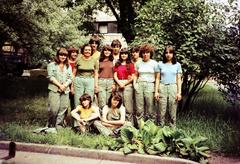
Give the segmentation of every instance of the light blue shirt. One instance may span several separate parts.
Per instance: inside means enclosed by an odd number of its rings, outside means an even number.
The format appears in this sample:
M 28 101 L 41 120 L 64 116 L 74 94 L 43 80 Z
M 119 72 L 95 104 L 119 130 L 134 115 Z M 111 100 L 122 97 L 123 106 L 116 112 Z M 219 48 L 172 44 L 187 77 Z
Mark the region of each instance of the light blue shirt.
M 158 72 L 159 72 L 158 65 L 158 63 L 154 60 L 150 59 L 149 61 L 145 62 L 142 60 L 143 61 L 138 61 L 136 64 L 136 70 L 138 73 L 139 74 L 138 81 L 147 82 L 155 82 L 155 73 Z
M 160 70 L 160 76 L 161 78 L 160 83 L 165 84 L 176 84 L 176 78 L 177 74 L 182 74 L 182 69 L 180 63 L 177 62 L 176 64 L 163 63 L 161 60 L 158 64 L 158 66 Z

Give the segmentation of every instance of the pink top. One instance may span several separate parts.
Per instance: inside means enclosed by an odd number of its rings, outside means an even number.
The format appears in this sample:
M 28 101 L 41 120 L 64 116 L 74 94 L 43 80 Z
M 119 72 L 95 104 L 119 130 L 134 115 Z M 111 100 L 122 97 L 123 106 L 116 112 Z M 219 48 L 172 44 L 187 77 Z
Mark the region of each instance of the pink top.
M 99 63 L 99 78 L 113 78 L 113 62 L 111 61 L 103 61 Z
M 133 63 L 129 63 L 129 67 L 127 70 L 127 65 L 119 65 L 117 68 L 115 65 L 114 70 L 114 72 L 117 72 L 117 76 L 119 80 L 126 80 L 129 78 L 127 77 L 135 73 L 134 63 L 133 65 Z

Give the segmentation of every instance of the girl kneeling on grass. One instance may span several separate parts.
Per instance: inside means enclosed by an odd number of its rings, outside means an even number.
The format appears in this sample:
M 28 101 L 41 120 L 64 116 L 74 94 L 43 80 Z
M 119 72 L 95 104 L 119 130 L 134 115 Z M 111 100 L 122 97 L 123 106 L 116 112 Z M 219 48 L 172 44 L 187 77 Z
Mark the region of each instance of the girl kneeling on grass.
M 71 113 L 71 114 L 74 119 L 74 129 L 78 132 L 83 132 L 89 131 L 89 129 L 95 119 L 99 118 L 99 116 L 100 116 L 98 107 L 94 106 L 92 106 L 92 100 L 90 95 L 86 93 L 82 95 L 79 100 L 80 100 L 80 105 L 77 106 Z
M 126 122 L 125 119 L 126 114 L 126 110 L 124 106 L 122 106 L 122 99 L 121 95 L 117 93 L 113 93 L 108 100 L 108 104 L 104 106 L 102 110 L 102 114 L 101 121 L 98 120 L 94 121 L 95 128 L 96 127 L 99 131 L 100 133 L 106 136 L 116 136 L 119 132 L 120 129 L 124 126 L 130 126 L 131 124 L 130 122 Z

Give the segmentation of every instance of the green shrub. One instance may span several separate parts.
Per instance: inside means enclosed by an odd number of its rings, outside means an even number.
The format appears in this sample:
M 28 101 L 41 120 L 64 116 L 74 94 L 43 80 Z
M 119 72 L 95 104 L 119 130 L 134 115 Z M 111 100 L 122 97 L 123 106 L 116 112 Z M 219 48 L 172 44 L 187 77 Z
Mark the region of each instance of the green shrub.
M 178 156 L 179 157 L 196 161 L 204 160 L 204 159 L 209 157 L 209 149 L 206 144 L 207 138 L 205 137 L 194 135 L 187 135 L 183 130 L 166 126 L 162 127 L 157 126 L 153 122 L 149 120 L 145 122 L 141 119 L 140 127 L 141 128 L 137 129 L 132 126 L 129 126 L 122 129 L 120 138 L 121 139 L 117 140 L 119 145 L 116 148 L 122 150 L 124 154 L 129 154 L 135 152 L 137 152 L 141 154 L 162 155 Z

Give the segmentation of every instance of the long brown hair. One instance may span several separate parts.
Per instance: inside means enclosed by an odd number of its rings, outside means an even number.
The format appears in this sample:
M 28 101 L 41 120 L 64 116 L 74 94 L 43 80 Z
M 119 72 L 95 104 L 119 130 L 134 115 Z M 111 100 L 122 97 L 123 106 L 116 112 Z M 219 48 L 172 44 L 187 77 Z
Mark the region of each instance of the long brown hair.
M 111 46 L 107 44 L 108 45 L 103 46 L 100 56 L 100 57 L 99 61 L 102 62 L 105 58 L 105 56 L 104 51 L 107 50 L 111 52 L 110 56 L 109 57 L 109 61 L 113 61 L 114 60 L 112 52 L 113 52 L 113 50 Z
M 120 108 L 122 104 L 122 97 L 119 93 L 115 92 L 113 92 L 109 98 L 108 101 L 107 105 L 110 109 L 112 105 L 111 99 L 112 100 L 113 99 L 119 101 L 118 106 L 117 104 L 117 108 Z
M 171 45 L 167 45 L 164 50 L 163 54 L 162 58 L 163 56 L 163 63 L 166 63 L 167 62 L 166 53 L 167 51 L 171 51 L 169 52 L 173 53 L 172 64 L 176 64 L 177 62 L 176 56 L 176 52 L 173 46 Z
M 122 56 L 121 58 L 121 54 L 125 53 L 128 54 L 128 59 L 127 57 L 126 64 L 127 71 L 129 74 L 130 70 L 130 64 L 132 63 L 131 59 L 131 55 L 129 53 L 128 48 L 123 48 L 120 50 L 119 59 L 116 63 L 115 66 L 116 67 L 120 66 L 123 61 Z

